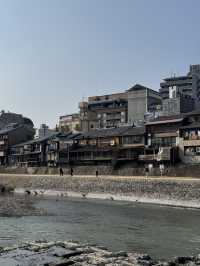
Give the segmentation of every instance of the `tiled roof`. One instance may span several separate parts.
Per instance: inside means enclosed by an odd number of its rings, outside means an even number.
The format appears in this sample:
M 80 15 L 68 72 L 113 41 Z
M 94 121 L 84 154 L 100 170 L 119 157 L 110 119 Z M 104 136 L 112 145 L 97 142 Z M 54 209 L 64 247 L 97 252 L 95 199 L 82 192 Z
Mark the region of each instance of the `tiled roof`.
M 134 135 L 139 135 L 144 134 L 144 129 L 143 127 L 139 127 L 123 126 L 125 127 L 112 128 L 106 129 L 102 129 L 90 131 L 82 134 L 76 138 L 76 137 L 73 139 L 85 139 L 100 138 L 117 136 Z
M 196 128 L 200 128 L 200 123 L 199 123 L 195 122 L 197 123 L 192 123 L 188 125 L 182 126 L 181 129 L 189 129 Z
M 39 138 L 36 138 L 32 140 L 18 144 L 13 146 L 14 147 L 18 147 L 22 146 L 36 143 L 40 143 L 52 138 L 58 135 L 59 134 L 58 132 L 56 133 L 54 132 L 50 134 L 50 135 Z

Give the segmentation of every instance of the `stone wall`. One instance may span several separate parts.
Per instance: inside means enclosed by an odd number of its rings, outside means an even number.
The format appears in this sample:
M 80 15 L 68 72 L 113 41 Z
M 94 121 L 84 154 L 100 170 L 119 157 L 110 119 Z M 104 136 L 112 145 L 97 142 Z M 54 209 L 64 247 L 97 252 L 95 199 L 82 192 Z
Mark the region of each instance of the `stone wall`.
M 86 195 L 93 193 L 129 197 L 136 197 L 141 198 L 170 200 L 181 201 L 194 201 L 200 205 L 200 180 L 196 179 L 171 179 L 143 178 L 117 177 L 109 176 L 105 177 L 77 176 L 71 177 L 67 176 L 61 177 L 57 176 L 37 175 L 38 176 L 30 175 L 0 175 L 0 184 L 5 184 L 17 188 L 22 188 L 32 190 L 53 190 L 67 192 L 83 193 Z
M 95 175 L 96 170 L 98 169 L 100 175 L 128 176 L 145 176 L 145 169 L 143 165 L 139 165 L 137 166 L 132 163 L 127 163 L 121 166 L 114 169 L 111 165 L 99 165 L 97 166 L 91 165 L 73 166 L 74 175 Z M 174 167 L 170 166 L 166 166 L 163 175 L 171 177 L 200 177 L 200 164 L 192 165 L 178 164 Z M 48 175 L 46 174 L 53 175 L 59 175 L 59 168 L 47 167 L 30 167 L 26 168 L 20 167 L 0 167 L 0 173 L 11 174 L 31 174 Z M 150 174 L 152 176 L 160 176 L 159 165 L 155 166 Z M 66 168 L 63 168 L 65 176 L 66 175 L 70 174 L 70 167 Z

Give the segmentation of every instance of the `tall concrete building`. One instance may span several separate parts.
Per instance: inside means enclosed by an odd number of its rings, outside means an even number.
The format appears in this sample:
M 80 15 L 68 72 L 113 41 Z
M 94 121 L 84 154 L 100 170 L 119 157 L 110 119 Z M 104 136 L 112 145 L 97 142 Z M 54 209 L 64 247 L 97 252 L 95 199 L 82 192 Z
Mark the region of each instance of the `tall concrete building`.
M 75 113 L 71 114 L 60 116 L 59 121 L 59 130 L 63 132 L 76 132 L 80 131 L 80 118 L 78 113 Z
M 160 112 L 162 103 L 160 94 L 158 92 L 141 85 L 137 84 L 128 90 L 127 89 L 128 101 L 128 120 L 129 124 L 139 124 L 143 122 L 150 115 L 155 116 L 157 112 Z
M 123 124 L 127 124 L 127 112 L 128 108 L 127 93 L 125 92 L 123 93 L 119 93 L 107 95 L 89 97 L 87 102 L 83 102 L 79 103 L 80 113 L 80 123 L 82 131 L 89 131 L 98 128 L 106 128 L 117 127 Z
M 194 104 L 193 109 L 199 109 L 200 107 L 200 65 L 190 65 L 190 69 L 188 74 L 183 76 L 177 76 L 166 78 L 165 78 L 163 82 L 160 83 L 160 93 L 162 97 L 163 100 L 173 99 L 177 98 L 181 95 L 185 95 L 189 96 L 194 99 Z M 190 104 L 192 104 L 192 101 L 190 101 Z M 192 109 L 192 107 L 188 109 Z
M 88 101 L 79 103 L 80 113 L 80 123 L 82 131 L 88 131 L 99 128 L 108 128 L 117 127 L 125 125 L 130 125 L 144 122 L 146 115 L 150 113 L 155 112 L 160 105 L 161 107 L 161 98 L 158 92 L 155 91 L 138 84 L 129 89 L 121 93 L 118 93 L 107 95 L 89 97 Z

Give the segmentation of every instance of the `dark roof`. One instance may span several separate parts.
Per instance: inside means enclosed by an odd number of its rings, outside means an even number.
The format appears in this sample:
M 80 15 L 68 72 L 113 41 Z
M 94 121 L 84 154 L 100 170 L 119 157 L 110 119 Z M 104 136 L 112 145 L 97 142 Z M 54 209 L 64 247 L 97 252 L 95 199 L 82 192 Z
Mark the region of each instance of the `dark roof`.
M 126 136 L 133 136 L 140 135 L 144 135 L 145 131 L 145 127 L 141 126 L 139 127 L 130 127 L 121 135 Z
M 183 114 L 185 115 L 183 116 L 188 117 L 192 115 L 200 115 L 200 109 L 199 109 L 186 113 Z
M 200 128 L 200 123 L 196 122 L 192 123 L 188 125 L 182 126 L 181 129 L 189 129 L 196 128 Z
M 160 95 L 160 93 L 159 92 L 154 90 L 142 85 L 138 84 L 135 85 L 127 90 L 128 92 L 140 90 L 146 90 L 146 89 L 155 93 L 156 94 Z
M 75 139 L 84 139 L 101 138 L 117 136 L 134 135 L 139 135 L 144 134 L 144 128 L 142 127 L 137 127 L 125 126 L 123 127 L 114 128 L 104 129 L 100 129 L 91 131 L 84 133 L 79 136 L 74 138 Z
M 174 76 L 176 77 L 172 77 L 163 79 L 165 81 L 172 81 L 183 80 L 192 79 L 192 77 L 190 76 Z
M 39 138 L 36 138 L 32 140 L 21 143 L 18 144 L 13 146 L 14 147 L 18 147 L 31 144 L 44 142 L 45 141 L 54 137 L 58 135 L 56 134 L 60 134 L 58 132 L 56 133 L 54 132 L 50 134 L 50 135 Z
M 105 104 L 117 102 L 125 102 L 128 100 L 119 97 L 119 99 L 113 99 L 105 100 L 107 99 L 104 100 L 92 101 L 88 103 L 89 106 L 93 106 L 101 104 Z
M 180 122 L 184 119 L 184 115 L 182 114 L 177 114 L 179 115 L 162 116 L 159 117 L 154 119 L 147 122 L 146 123 L 145 125 L 151 125 L 155 124 L 170 123 Z
M 139 84 L 135 84 L 134 86 L 127 90 L 130 91 L 132 91 L 135 90 L 133 91 L 138 90 L 144 90 L 148 89 L 148 88 L 144 86 Z
M 82 134 L 80 133 L 74 133 L 70 132 L 68 133 L 57 133 L 59 134 L 54 137 L 58 140 L 58 141 L 62 139 L 63 140 L 71 140 L 75 139 L 75 138 L 80 136 Z

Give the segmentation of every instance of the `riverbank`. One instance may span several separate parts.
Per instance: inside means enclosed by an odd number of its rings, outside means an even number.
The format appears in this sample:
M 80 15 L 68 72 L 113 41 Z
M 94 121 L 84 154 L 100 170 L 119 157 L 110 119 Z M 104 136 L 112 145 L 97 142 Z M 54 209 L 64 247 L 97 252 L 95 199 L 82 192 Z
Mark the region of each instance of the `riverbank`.
M 184 178 L 172 178 L 164 177 L 160 178 L 156 177 L 147 178 L 143 177 L 113 176 L 101 176 L 97 178 L 94 176 L 64 176 L 62 177 L 54 175 L 26 175 L 0 174 L 0 184 L 10 186 L 15 188 L 15 192 L 19 193 L 23 193 L 28 191 L 35 196 L 40 195 L 63 196 L 89 198 L 94 198 L 116 200 L 134 201 L 137 202 L 161 204 L 165 205 L 185 207 L 200 208 L 200 179 Z
M 78 176 L 79 175 L 87 176 L 90 175 L 95 175 L 97 168 L 100 175 L 107 176 L 130 176 L 128 177 L 135 176 L 141 176 L 141 177 L 145 175 L 145 165 L 138 165 L 132 162 L 127 162 L 122 164 L 121 163 L 118 167 L 114 167 L 108 164 L 90 165 L 73 165 L 74 175 Z M 0 166 L 0 173 L 5 174 L 21 174 L 42 175 L 59 175 L 59 168 L 55 167 L 6 167 Z M 163 174 L 169 177 L 192 177 L 200 178 L 200 164 L 192 165 L 187 165 L 180 163 L 174 166 L 166 165 Z M 150 175 L 160 177 L 160 170 L 159 165 L 155 165 L 151 170 Z M 70 166 L 63 168 L 64 175 L 70 174 Z
M 108 250 L 104 247 L 93 246 L 87 245 L 82 245 L 76 242 L 70 241 L 66 241 L 64 242 L 39 242 L 25 243 L 19 246 L 8 248 L 2 248 L 0 252 L 0 265 L 25 266 L 48 266 L 52 265 L 57 266 L 65 266 L 69 265 L 80 266 L 90 266 L 88 265 L 97 266 L 138 266 L 142 265 L 149 266 L 156 265 L 154 266 L 189 265 L 200 265 L 200 255 L 194 256 L 181 257 L 177 257 L 170 261 L 156 261 L 152 259 L 149 255 L 145 255 L 129 252 L 122 251 L 116 252 L 112 252 Z

